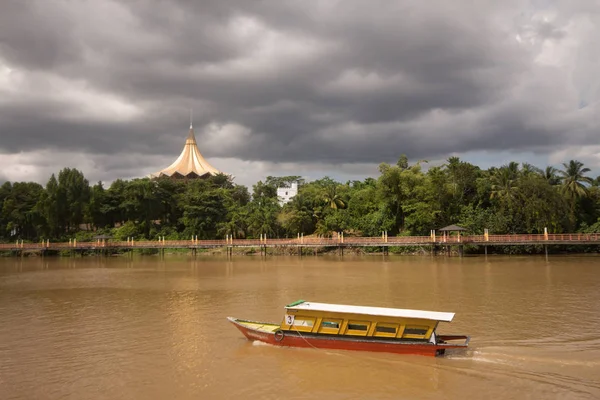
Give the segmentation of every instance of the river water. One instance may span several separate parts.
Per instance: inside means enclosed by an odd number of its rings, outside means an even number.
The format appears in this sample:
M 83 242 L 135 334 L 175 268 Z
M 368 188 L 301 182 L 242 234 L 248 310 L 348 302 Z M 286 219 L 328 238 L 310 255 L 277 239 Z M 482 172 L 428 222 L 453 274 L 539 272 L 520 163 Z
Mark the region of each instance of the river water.
M 162 260 L 157 257 L 121 258 L 0 258 L 0 399 L 229 399 L 234 397 L 264 399 L 480 399 L 600 399 L 600 258 L 594 257 L 416 257 L 254 257 L 224 258 L 169 256 Z M 472 335 L 469 349 L 436 358 L 378 353 L 282 348 L 249 342 L 226 320 L 226 316 L 280 322 L 284 305 L 299 299 L 324 302 L 456 312 L 454 322 L 438 327 L 440 333 Z

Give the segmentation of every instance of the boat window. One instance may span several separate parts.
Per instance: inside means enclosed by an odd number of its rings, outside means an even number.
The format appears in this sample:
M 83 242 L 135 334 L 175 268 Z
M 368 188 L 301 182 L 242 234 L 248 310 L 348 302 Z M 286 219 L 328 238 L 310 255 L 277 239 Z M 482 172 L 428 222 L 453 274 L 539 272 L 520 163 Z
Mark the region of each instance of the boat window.
M 318 332 L 320 333 L 333 334 L 338 334 L 343 321 L 344 320 L 338 319 L 323 319 L 321 322 Z
M 312 319 L 308 319 L 296 318 L 295 319 L 292 325 L 293 326 L 307 326 L 311 327 L 314 326 L 314 322 Z
M 346 330 L 346 334 L 351 335 L 366 336 L 368 332 L 370 326 L 370 322 L 364 321 L 348 321 L 347 327 Z
M 422 336 L 426 335 L 429 330 L 429 327 L 425 326 L 406 326 L 406 327 L 404 331 L 404 335 L 417 336 Z
M 422 328 L 413 328 L 407 327 L 404 332 L 406 334 L 422 335 L 426 334 L 428 329 Z
M 374 336 L 391 338 L 396 337 L 398 330 L 399 324 L 387 323 L 382 322 L 378 322 L 375 328 Z
M 299 316 L 297 314 L 293 320 L 292 324 L 290 327 L 290 329 L 294 330 L 310 332 L 314 328 L 315 318 L 311 317 Z
M 367 331 L 368 329 L 368 325 L 358 324 L 353 324 L 349 323 L 348 325 L 348 329 L 352 330 Z
M 395 334 L 397 329 L 395 327 L 383 326 L 379 326 L 379 324 L 376 328 L 376 332 L 386 333 Z

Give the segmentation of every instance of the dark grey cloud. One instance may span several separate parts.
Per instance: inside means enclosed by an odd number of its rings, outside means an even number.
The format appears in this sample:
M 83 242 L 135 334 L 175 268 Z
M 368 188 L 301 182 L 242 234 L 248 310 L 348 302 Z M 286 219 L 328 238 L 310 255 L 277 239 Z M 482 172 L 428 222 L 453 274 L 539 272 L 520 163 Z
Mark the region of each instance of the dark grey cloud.
M 107 179 L 163 168 L 150 162 L 176 157 L 185 138 L 189 108 L 194 108 L 194 121 L 201 149 L 208 157 L 255 162 L 375 164 L 396 159 L 401 152 L 413 158 L 443 158 L 450 154 L 480 151 L 531 151 L 549 155 L 565 146 L 593 146 L 597 140 L 600 84 L 595 72 L 600 64 L 597 44 L 600 5 L 594 1 L 510 1 L 484 4 L 462 1 L 345 1 L 175 1 L 147 0 L 133 2 L 45 0 L 9 1 L 0 4 L 0 154 L 47 151 L 88 154 Z M 118 156 L 135 162 L 123 165 Z

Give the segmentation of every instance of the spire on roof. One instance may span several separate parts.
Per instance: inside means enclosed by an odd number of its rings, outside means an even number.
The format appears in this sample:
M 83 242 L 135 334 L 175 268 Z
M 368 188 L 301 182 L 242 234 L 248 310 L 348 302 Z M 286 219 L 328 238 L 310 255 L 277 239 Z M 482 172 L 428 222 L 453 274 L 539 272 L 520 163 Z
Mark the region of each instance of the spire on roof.
M 196 144 L 197 146 L 192 124 L 190 127 L 188 137 L 186 141 L 186 146 L 188 142 L 188 141 L 192 140 L 195 146 Z

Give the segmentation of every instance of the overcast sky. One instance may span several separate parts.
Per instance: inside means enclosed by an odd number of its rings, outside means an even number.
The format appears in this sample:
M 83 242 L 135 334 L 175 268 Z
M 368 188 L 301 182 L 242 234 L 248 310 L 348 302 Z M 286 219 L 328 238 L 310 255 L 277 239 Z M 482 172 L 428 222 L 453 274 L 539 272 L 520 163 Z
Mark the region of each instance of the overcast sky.
M 312 180 L 327 175 L 343 181 L 378 175 L 377 165 L 382 162 L 394 163 L 403 152 L 413 161 L 424 159 L 437 166 L 453 154 L 485 168 L 513 160 L 543 167 L 578 158 L 600 175 L 600 0 L 505 0 L 501 1 L 285 0 L 167 0 L 0 0 L 0 180 L 42 182 L 65 166 L 79 168 L 91 182 L 144 176 L 167 167 L 178 157 L 187 137 L 190 109 L 194 112 L 194 125 L 200 150 L 216 169 L 235 175 L 235 182 L 249 186 L 269 175 L 301 175 Z

